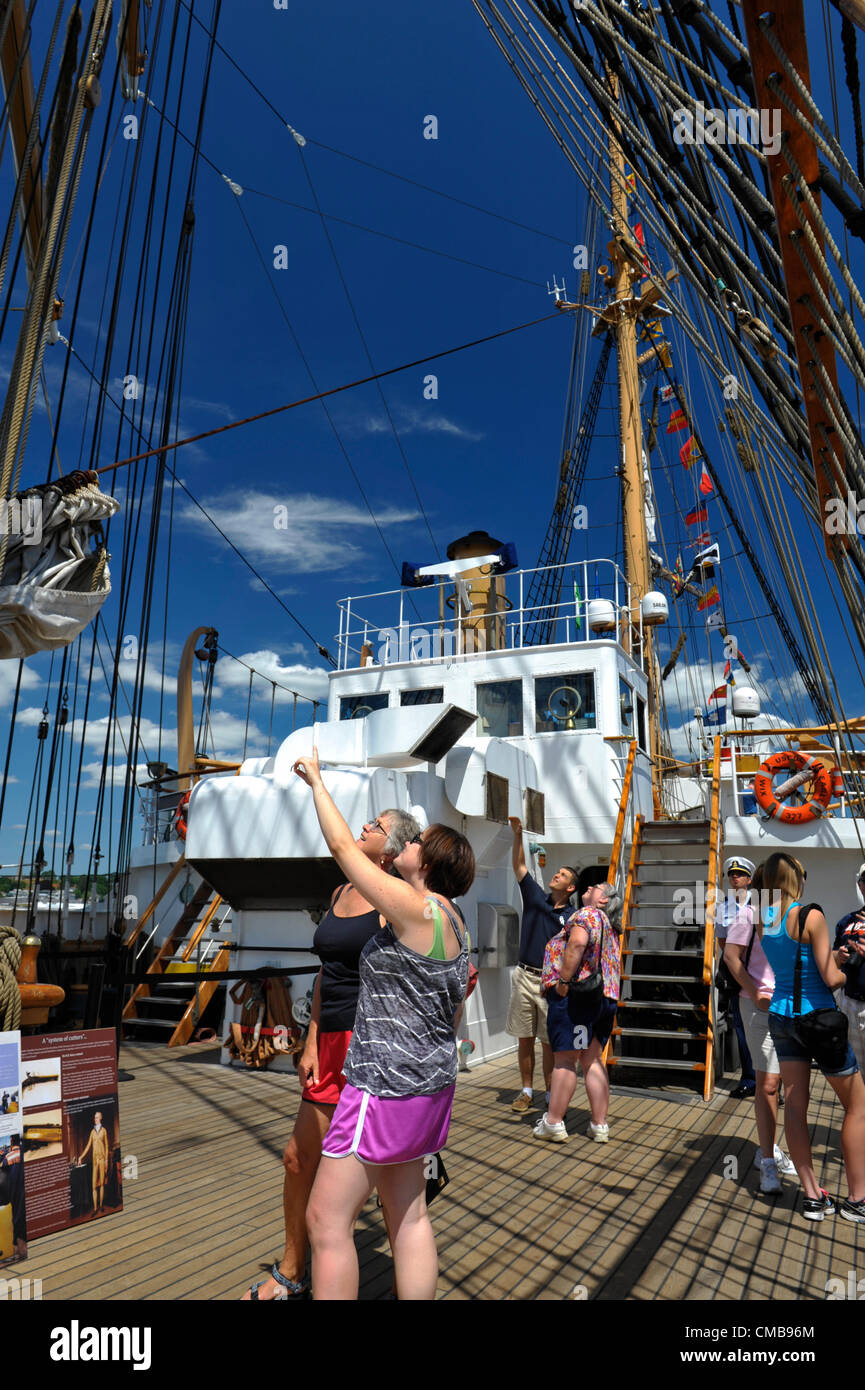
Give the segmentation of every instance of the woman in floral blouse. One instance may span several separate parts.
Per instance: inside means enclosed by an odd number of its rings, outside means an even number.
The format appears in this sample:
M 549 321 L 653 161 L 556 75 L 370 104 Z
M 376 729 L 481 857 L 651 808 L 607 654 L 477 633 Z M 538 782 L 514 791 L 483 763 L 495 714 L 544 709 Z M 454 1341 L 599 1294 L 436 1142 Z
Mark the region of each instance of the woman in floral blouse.
M 591 1110 L 591 1120 L 586 1136 L 600 1143 L 609 1139 L 608 1115 L 609 1081 L 601 1055 L 613 1029 L 619 995 L 621 960 L 619 937 L 605 913 L 612 892 L 604 866 L 584 868 L 578 879 L 577 900 L 581 905 L 558 934 L 548 943 L 541 983 L 548 1003 L 547 1030 L 555 1058 L 548 1110 L 533 1129 L 535 1138 L 564 1143 L 568 1137 L 563 1119 L 576 1086 L 576 1061 L 582 1069 Z M 572 980 L 584 980 L 599 968 L 602 972 L 604 997 L 600 1008 L 587 1017 L 585 1004 L 568 987 Z

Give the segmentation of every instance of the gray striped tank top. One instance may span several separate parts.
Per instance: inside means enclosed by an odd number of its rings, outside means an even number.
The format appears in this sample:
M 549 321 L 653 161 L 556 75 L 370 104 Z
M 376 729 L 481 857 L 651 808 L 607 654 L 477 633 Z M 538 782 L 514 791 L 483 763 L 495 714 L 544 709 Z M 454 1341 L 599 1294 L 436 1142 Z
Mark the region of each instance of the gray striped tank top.
M 465 931 L 457 933 L 461 941 L 461 953 L 452 960 L 439 960 L 424 956 L 402 944 L 389 924 L 369 940 L 360 955 L 360 988 L 355 1025 L 344 1068 L 345 1076 L 352 1086 L 379 1097 L 392 1098 L 432 1094 L 456 1083 L 457 1057 L 453 1023 L 456 1011 L 465 996 L 468 974 L 468 944 Z M 452 930 L 445 919 L 444 931 Z

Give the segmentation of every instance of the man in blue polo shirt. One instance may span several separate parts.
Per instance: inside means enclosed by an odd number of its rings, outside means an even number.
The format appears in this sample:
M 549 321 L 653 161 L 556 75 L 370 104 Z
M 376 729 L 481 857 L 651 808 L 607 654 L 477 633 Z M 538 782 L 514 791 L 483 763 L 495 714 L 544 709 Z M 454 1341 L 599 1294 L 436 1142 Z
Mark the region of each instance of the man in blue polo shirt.
M 528 871 L 523 848 L 523 828 L 520 819 L 511 816 L 509 822 L 514 835 L 512 861 L 523 903 L 519 959 L 512 978 L 512 988 L 506 1031 L 518 1039 L 518 1056 L 522 1089 L 511 1106 L 514 1111 L 525 1114 L 532 1106 L 536 1036 L 541 1042 L 545 1090 L 549 1092 L 553 1061 L 546 1030 L 546 1003 L 541 991 L 541 971 L 547 941 L 559 932 L 574 911 L 571 896 L 576 889 L 577 873 L 573 868 L 564 865 L 551 877 L 548 895 Z

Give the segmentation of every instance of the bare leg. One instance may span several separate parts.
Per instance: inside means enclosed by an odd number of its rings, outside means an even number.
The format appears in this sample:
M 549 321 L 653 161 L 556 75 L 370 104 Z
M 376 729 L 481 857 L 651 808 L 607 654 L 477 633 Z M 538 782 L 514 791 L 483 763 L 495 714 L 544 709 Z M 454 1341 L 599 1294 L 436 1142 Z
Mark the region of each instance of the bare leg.
M 535 1062 L 535 1040 L 533 1036 L 518 1039 L 518 1060 L 522 1086 L 530 1090 L 533 1086 L 533 1078 Z
M 554 1124 L 564 1121 L 568 1106 L 576 1088 L 576 1065 L 577 1053 L 572 1051 L 554 1053 L 554 1066 L 551 1079 L 550 1098 L 547 1113 L 547 1123 Z
M 437 1253 L 434 1236 L 427 1212 L 425 1197 L 424 1159 L 408 1163 L 382 1166 L 369 1170 L 374 1174 L 392 1247 L 400 1301 L 432 1301 L 435 1297 L 438 1274 Z
M 865 1085 L 860 1072 L 850 1076 L 826 1078 L 838 1096 L 846 1112 L 841 1131 L 841 1144 L 851 1200 L 858 1201 L 865 1199 Z
M 609 1103 L 609 1081 L 606 1068 L 601 1060 L 603 1048 L 599 1041 L 593 1040 L 587 1049 L 580 1050 L 577 1054 L 584 1077 L 587 1095 L 590 1103 L 592 1122 L 596 1125 L 602 1125 L 607 1123 Z
M 281 1273 L 294 1282 L 300 1282 L 305 1274 L 307 1250 L 306 1206 L 319 1165 L 323 1141 L 331 1121 L 334 1107 L 303 1101 L 300 1105 L 293 1133 L 286 1147 L 283 1158 L 284 1169 L 283 1200 L 286 1241 L 284 1252 L 278 1266 Z M 258 1289 L 259 1301 L 270 1301 L 285 1291 L 270 1275 Z M 242 1301 L 251 1299 L 249 1290 Z
M 542 1042 L 542 1064 L 546 1091 L 551 1092 L 552 1075 L 554 1064 L 553 1051 L 548 1042 Z
M 755 1114 L 758 1136 L 762 1158 L 773 1158 L 777 1122 L 779 1075 L 756 1071 Z
M 374 1187 L 377 1169 L 362 1163 L 353 1153 L 341 1158 L 321 1158 L 306 1213 L 309 1239 L 312 1251 L 313 1298 L 322 1301 L 349 1301 L 357 1299 L 359 1279 L 358 1261 L 354 1240 L 354 1228 L 358 1215 Z M 398 1275 L 401 1299 L 408 1296 L 403 1290 L 403 1272 L 400 1268 Z M 407 1271 L 404 1278 L 411 1279 Z
M 785 1091 L 785 1134 L 791 1157 L 807 1198 L 820 1199 L 821 1191 L 813 1169 L 807 1117 L 810 1085 L 810 1063 L 798 1061 L 792 1062 L 780 1061 L 780 1068 Z

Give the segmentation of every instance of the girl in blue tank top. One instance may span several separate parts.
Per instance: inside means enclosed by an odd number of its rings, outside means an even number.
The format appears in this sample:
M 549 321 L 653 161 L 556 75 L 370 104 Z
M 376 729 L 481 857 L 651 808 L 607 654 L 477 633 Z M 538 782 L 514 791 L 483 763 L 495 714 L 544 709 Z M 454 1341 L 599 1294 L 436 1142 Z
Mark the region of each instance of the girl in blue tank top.
M 782 914 L 779 908 L 771 905 L 763 911 L 762 947 L 775 976 L 775 988 L 769 1011 L 787 1017 L 793 1017 L 794 971 L 799 941 L 792 941 L 787 931 L 788 920 L 792 911 L 801 907 L 801 902 L 793 901 Z M 802 992 L 801 1013 L 834 1006 L 834 996 L 824 981 L 814 958 L 812 947 L 803 941 L 801 950 L 802 964 L 801 986 Z
M 803 1215 L 810 1221 L 820 1221 L 836 1212 L 835 1202 L 819 1184 L 813 1167 L 808 1119 L 812 1056 L 796 1023 L 799 1016 L 836 1007 L 832 991 L 846 980 L 830 950 L 828 929 L 822 910 L 812 906 L 801 924 L 801 1002 L 797 1015 L 794 1011 L 794 973 L 799 945 L 800 919 L 805 873 L 799 861 L 784 852 L 772 853 L 762 867 L 761 889 L 780 898 L 780 905 L 761 909 L 760 944 L 776 977 L 772 1002 L 764 1001 L 785 1091 L 785 1132 L 790 1153 L 803 1188 Z M 840 1215 L 852 1222 L 865 1224 L 865 1087 L 849 1043 L 843 1067 L 822 1073 L 840 1100 L 845 1112 L 840 1139 L 850 1194 L 839 1205 Z

